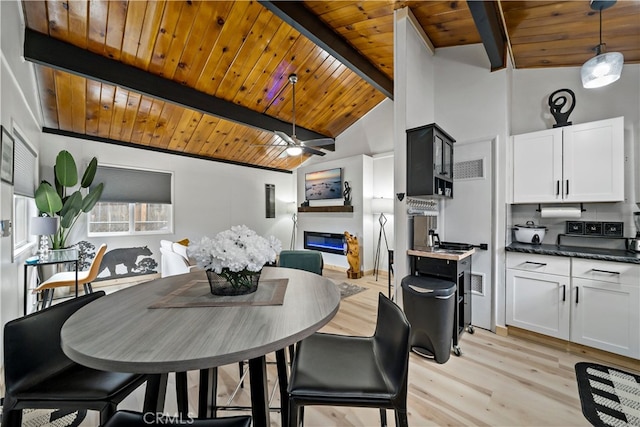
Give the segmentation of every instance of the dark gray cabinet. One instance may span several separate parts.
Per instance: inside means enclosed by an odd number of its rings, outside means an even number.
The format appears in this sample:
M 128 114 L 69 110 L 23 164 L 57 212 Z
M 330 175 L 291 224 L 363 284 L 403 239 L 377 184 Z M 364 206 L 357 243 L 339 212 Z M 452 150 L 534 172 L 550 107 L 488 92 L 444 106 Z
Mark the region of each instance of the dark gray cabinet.
M 407 130 L 407 197 L 435 196 L 453 198 L 453 147 L 454 139 L 435 124 L 431 124 Z

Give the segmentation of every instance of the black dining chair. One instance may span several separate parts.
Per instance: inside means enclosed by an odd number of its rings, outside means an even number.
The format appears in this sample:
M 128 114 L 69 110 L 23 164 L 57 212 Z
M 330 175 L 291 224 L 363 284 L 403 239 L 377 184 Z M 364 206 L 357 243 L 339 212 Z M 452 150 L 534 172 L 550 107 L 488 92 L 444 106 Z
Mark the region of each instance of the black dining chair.
M 322 333 L 316 333 L 298 343 L 294 359 L 288 388 L 289 402 L 289 427 L 298 427 L 303 420 L 303 408 L 310 405 L 372 407 L 380 408 L 381 424 L 386 427 L 386 409 L 394 409 L 397 427 L 407 427 L 407 392 L 410 325 L 401 309 L 380 292 L 379 296 L 376 328 L 373 337 L 346 336 Z
M 101 427 L 135 427 L 158 426 L 179 426 L 202 427 L 250 427 L 251 423 L 251 416 L 238 416 L 210 419 L 194 419 L 186 417 L 173 417 L 162 414 L 148 413 L 141 413 L 122 410 L 115 413 L 106 424 Z
M 22 420 L 22 409 L 64 409 L 69 410 L 86 409 L 99 411 L 101 423 L 106 422 L 116 411 L 117 405 L 127 396 L 148 379 L 146 375 L 100 371 L 76 363 L 67 357 L 61 347 L 61 329 L 66 320 L 79 309 L 104 295 L 104 291 L 99 291 L 64 302 L 7 323 L 4 327 L 4 344 L 5 392 L 2 427 L 20 427 Z

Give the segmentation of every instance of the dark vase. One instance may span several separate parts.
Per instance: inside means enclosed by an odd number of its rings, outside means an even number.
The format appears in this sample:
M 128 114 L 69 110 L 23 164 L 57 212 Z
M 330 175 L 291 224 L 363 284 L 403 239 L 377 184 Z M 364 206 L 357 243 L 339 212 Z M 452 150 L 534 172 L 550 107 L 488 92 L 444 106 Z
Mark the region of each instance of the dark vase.
M 218 274 L 211 270 L 207 270 L 206 273 L 210 286 L 210 290 L 213 295 L 224 296 L 231 296 L 244 295 L 256 292 L 260 276 L 260 272 L 241 272 L 235 273 L 223 270 L 222 274 Z

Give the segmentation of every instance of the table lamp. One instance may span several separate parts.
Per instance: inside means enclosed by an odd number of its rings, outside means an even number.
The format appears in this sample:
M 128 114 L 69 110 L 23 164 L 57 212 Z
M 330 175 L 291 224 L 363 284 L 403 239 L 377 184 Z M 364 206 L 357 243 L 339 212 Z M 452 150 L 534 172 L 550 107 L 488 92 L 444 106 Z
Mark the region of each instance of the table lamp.
M 39 256 L 42 258 L 47 256 L 49 251 L 49 242 L 50 236 L 56 233 L 58 225 L 58 218 L 56 217 L 38 216 L 40 217 L 32 217 L 30 223 L 30 234 L 40 236 L 40 242 L 38 252 Z
M 380 214 L 378 219 L 380 226 L 379 234 L 374 264 L 374 269 L 377 282 L 380 259 L 380 249 L 382 237 L 384 236 L 385 245 L 388 253 L 389 248 L 386 233 L 384 227 L 387 221 L 387 219 L 384 214 L 386 213 L 390 214 L 393 213 L 393 199 L 389 198 L 373 198 L 371 204 L 372 214 Z

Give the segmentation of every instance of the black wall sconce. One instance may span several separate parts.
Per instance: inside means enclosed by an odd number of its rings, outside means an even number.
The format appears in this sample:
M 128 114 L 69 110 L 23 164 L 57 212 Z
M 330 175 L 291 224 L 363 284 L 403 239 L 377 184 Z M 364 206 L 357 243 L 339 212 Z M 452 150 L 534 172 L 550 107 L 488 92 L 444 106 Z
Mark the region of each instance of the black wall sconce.
M 399 201 L 402 201 L 404 199 L 405 193 L 396 193 L 396 195 Z

